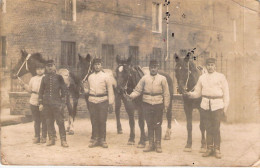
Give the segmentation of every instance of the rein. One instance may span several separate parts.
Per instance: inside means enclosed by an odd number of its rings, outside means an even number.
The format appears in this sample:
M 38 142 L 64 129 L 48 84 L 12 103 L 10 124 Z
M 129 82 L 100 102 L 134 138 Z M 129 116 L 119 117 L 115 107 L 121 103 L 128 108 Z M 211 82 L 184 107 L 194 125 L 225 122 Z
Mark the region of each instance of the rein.
M 89 74 L 91 70 L 92 61 L 90 61 L 90 65 L 87 73 L 81 82 L 83 83 L 89 75 Z
M 20 72 L 24 65 L 26 66 L 26 70 L 29 71 L 28 64 L 29 63 L 27 63 L 31 56 L 31 54 L 28 54 L 26 58 L 21 66 L 18 71 L 16 75 L 18 79 L 22 81 L 20 77 L 18 76 Z

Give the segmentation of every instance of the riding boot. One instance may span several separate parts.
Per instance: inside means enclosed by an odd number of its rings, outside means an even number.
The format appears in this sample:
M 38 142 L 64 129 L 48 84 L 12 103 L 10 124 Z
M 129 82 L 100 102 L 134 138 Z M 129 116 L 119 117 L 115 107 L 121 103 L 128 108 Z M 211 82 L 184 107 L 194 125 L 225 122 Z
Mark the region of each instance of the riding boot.
M 149 145 L 142 151 L 145 152 L 150 152 L 155 150 L 154 142 L 153 138 L 152 140 L 149 140 Z
M 66 136 L 62 136 L 61 139 L 61 146 L 64 147 L 69 147 L 66 141 Z
M 155 150 L 154 141 L 154 129 L 149 129 L 148 127 L 149 137 L 149 145 L 142 151 L 145 152 L 150 152 Z
M 94 141 L 88 145 L 90 146 L 87 147 L 91 148 L 95 147 L 99 145 L 98 139 L 96 138 L 92 140 Z
M 47 142 L 46 146 L 50 146 L 55 145 L 55 141 L 54 137 L 50 136 L 52 137 L 49 137 L 49 141 Z
M 103 139 L 102 138 L 99 142 L 100 146 L 104 148 L 108 148 L 108 146 L 105 140 Z
M 40 143 L 40 137 L 35 137 L 33 140 L 34 145 L 35 144 Z
M 156 147 L 156 152 L 158 153 L 162 153 L 161 142 L 162 141 L 156 141 L 156 145 L 155 149 Z
M 213 146 L 211 145 L 207 147 L 207 151 L 201 156 L 206 157 L 208 157 L 212 155 L 214 151 L 213 150 Z

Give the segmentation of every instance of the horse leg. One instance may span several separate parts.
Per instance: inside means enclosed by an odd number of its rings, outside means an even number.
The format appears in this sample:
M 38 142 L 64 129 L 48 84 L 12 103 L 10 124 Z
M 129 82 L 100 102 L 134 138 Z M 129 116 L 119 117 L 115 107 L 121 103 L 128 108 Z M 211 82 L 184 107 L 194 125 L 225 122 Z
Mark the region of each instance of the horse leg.
M 70 100 L 70 96 L 67 96 L 66 99 L 66 104 L 68 111 L 69 115 L 68 119 L 67 132 L 69 132 L 71 128 L 71 124 L 72 114 L 73 113 L 72 110 L 72 106 Z
M 140 136 L 140 140 L 138 144 L 138 148 L 144 148 L 145 146 L 145 139 L 146 141 L 145 131 L 144 126 L 145 128 L 144 116 L 144 112 L 141 104 L 139 105 L 137 105 L 138 117 L 138 122 L 141 134 Z
M 130 102 L 128 101 L 124 98 L 122 99 L 127 113 L 129 118 L 130 134 L 130 136 L 127 144 L 130 145 L 134 145 L 135 141 L 135 126 L 134 111 L 135 111 L 133 102 L 132 101 Z
M 73 97 L 73 103 L 72 114 L 69 116 L 70 120 L 70 126 L 69 135 L 73 135 L 74 133 L 74 122 L 77 110 L 78 100 L 77 98 Z
M 117 132 L 118 134 L 122 134 L 123 133 L 120 120 L 120 115 L 121 101 L 121 96 L 115 92 L 115 110 L 117 125 Z
M 184 99 L 184 109 L 186 117 L 187 125 L 187 130 L 188 134 L 187 143 L 184 150 L 186 152 L 191 152 L 192 142 L 192 109 L 193 111 L 192 107 L 192 103 L 187 102 L 187 100 L 185 101 Z
M 204 111 L 200 108 L 199 107 L 200 117 L 200 123 L 201 137 L 202 137 L 201 140 L 201 146 L 200 153 L 202 153 L 206 152 L 206 141 L 205 134 L 206 130 L 205 123 L 205 111 Z
M 166 114 L 167 120 L 168 126 L 167 124 L 167 129 L 165 135 L 164 140 L 170 140 L 171 138 L 171 128 L 172 114 L 172 101 L 171 99 L 170 104 L 168 108 Z

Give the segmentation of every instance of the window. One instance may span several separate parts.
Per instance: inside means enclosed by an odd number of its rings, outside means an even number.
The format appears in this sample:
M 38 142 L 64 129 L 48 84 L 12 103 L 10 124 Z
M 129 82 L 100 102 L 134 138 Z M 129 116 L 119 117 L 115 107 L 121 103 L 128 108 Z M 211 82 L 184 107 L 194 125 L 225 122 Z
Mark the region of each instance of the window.
M 75 68 L 76 66 L 76 43 L 74 42 L 68 42 L 62 41 L 61 44 L 61 57 L 60 62 L 62 67 L 71 67 Z
M 152 7 L 152 31 L 154 32 L 161 33 L 162 31 L 162 5 L 161 3 L 157 3 L 153 2 Z
M 129 56 L 132 56 L 132 64 L 135 65 L 139 65 L 139 47 L 137 46 L 129 46 Z
M 162 67 L 162 63 L 163 61 L 161 48 L 159 48 L 153 47 L 153 59 L 156 59 L 159 63 L 159 67 L 161 68 Z
M 102 44 L 102 55 L 103 67 L 108 68 L 113 68 L 114 54 L 114 45 L 108 44 Z
M 76 21 L 76 0 L 64 0 L 63 16 L 63 19 L 69 21 Z
M 6 57 L 7 56 L 6 52 L 7 54 L 6 49 L 6 37 L 4 36 L 1 37 L 1 42 L 2 56 L 2 68 L 6 68 Z

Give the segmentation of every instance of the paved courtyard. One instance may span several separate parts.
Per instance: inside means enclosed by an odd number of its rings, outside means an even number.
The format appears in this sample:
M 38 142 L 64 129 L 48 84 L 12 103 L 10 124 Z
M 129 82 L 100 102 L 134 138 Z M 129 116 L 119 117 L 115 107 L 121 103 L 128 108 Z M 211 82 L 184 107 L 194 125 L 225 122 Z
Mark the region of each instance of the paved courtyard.
M 68 135 L 67 140 L 70 148 L 61 148 L 59 138 L 55 146 L 48 147 L 44 144 L 32 144 L 33 132 L 33 122 L 22 124 L 6 126 L 1 128 L 1 148 L 2 164 L 17 165 L 82 165 L 86 166 L 97 165 L 105 165 L 146 166 L 252 166 L 260 157 L 260 124 L 221 124 L 222 141 L 221 148 L 223 157 L 219 160 L 214 157 L 203 158 L 199 152 L 200 146 L 200 134 L 198 121 L 193 123 L 193 149 L 191 153 L 183 152 L 186 140 L 186 122 L 173 123 L 172 134 L 172 139 L 167 141 L 163 140 L 162 145 L 163 153 L 159 154 L 154 152 L 149 153 L 145 153 L 140 149 L 136 147 L 139 139 L 139 132 L 138 123 L 136 119 L 136 144 L 132 146 L 127 145 L 129 131 L 128 120 L 124 119 L 121 120 L 124 133 L 119 135 L 116 131 L 116 123 L 114 118 L 107 121 L 107 142 L 110 148 L 104 149 L 99 147 L 95 148 L 88 148 L 89 141 L 91 133 L 91 125 L 88 118 L 80 118 L 75 123 L 75 135 Z M 163 128 L 163 136 L 166 129 L 166 122 L 164 119 Z

